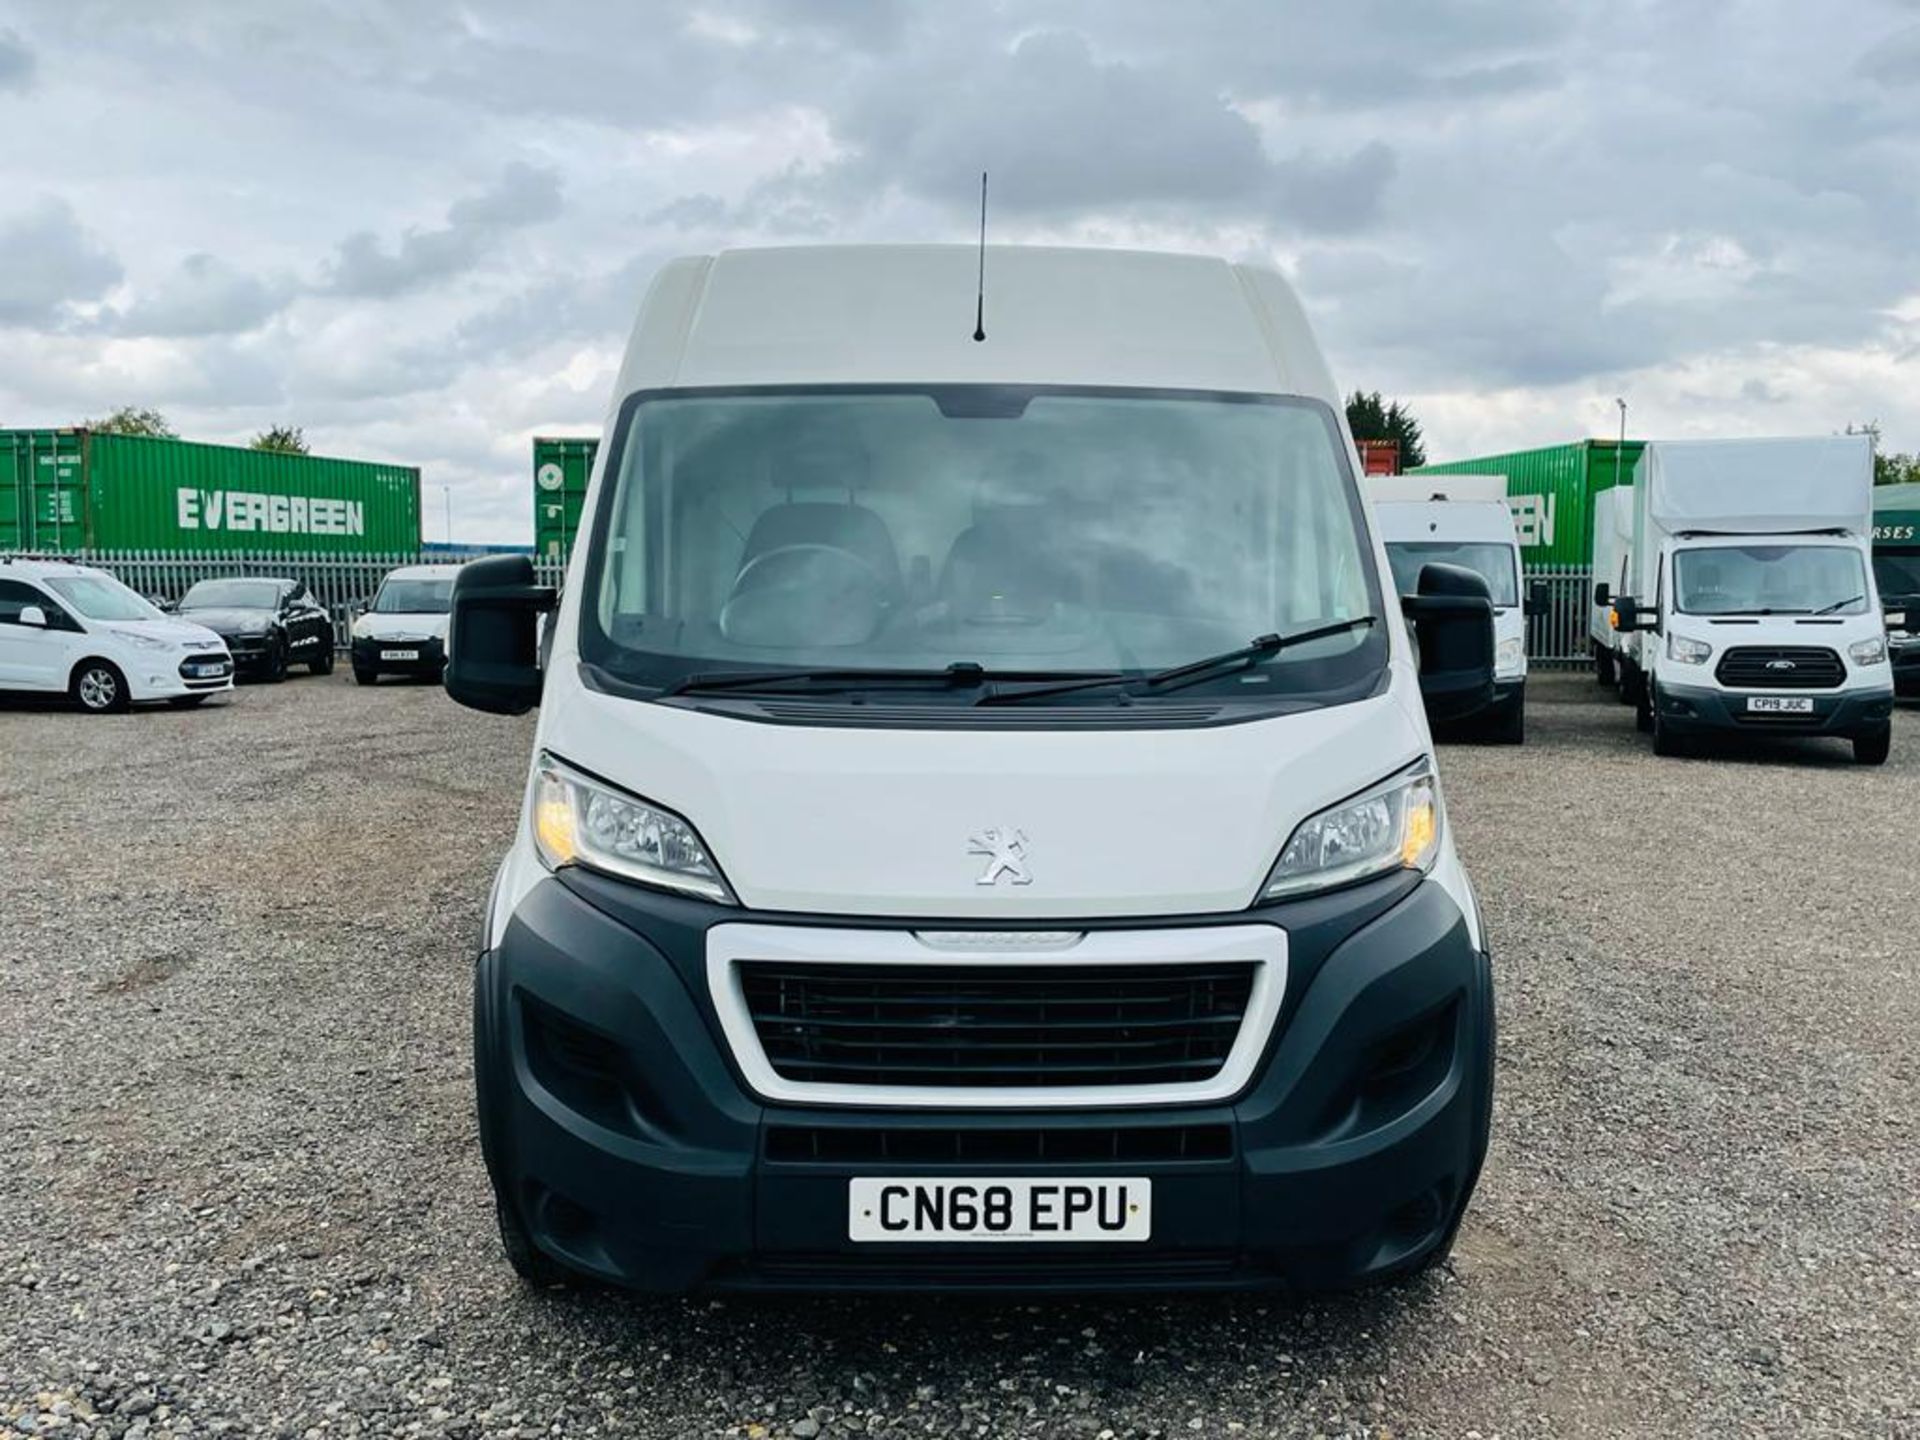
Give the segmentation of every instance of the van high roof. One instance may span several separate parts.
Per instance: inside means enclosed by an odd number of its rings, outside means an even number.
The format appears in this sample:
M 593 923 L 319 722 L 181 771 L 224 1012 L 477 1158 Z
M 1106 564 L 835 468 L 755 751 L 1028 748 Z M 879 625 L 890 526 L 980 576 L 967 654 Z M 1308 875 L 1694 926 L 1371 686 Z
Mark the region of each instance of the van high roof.
M 979 251 L 971 245 L 886 245 L 747 249 L 673 260 L 659 272 L 645 299 L 623 362 L 615 403 L 637 391 L 668 387 L 849 383 L 997 383 L 1192 389 L 1307 396 L 1339 409 L 1339 398 L 1290 285 L 1274 272 L 1194 255 L 1083 248 L 988 246 L 985 257 L 985 342 L 973 340 Z

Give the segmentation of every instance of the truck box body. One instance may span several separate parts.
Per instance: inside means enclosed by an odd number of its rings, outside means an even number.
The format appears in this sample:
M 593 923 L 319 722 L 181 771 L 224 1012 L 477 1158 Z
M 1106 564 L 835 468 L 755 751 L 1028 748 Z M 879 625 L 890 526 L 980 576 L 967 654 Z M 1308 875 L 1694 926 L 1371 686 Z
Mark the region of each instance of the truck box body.
M 1838 532 L 1862 539 L 1872 528 L 1871 446 L 1866 436 L 1821 437 L 1652 442 L 1646 446 L 1633 488 L 1633 579 L 1635 595 L 1652 596 L 1658 587 L 1662 542 L 1683 535 L 1790 535 Z
M 1631 483 L 1644 443 L 1637 440 L 1622 443 L 1598 439 L 1426 465 L 1407 474 L 1414 476 L 1459 473 L 1502 474 L 1526 566 L 1586 566 L 1591 552 L 1593 498 L 1610 486 Z
M 1752 440 L 1657 442 L 1648 444 L 1632 491 L 1633 521 L 1626 593 L 1612 597 L 1625 634 L 1618 651 L 1622 684 L 1660 753 L 1675 753 L 1701 738 L 1733 731 L 1828 735 L 1851 740 L 1858 760 L 1878 764 L 1887 758 L 1893 691 L 1886 639 L 1868 548 L 1872 524 L 1872 452 L 1864 435 Z
M 614 390 L 563 590 L 539 591 L 524 559 L 477 559 L 456 581 L 447 691 L 476 709 L 539 710 L 525 811 L 495 879 L 475 974 L 475 1064 L 481 1139 L 508 1259 L 536 1284 L 577 1272 L 648 1289 L 1177 1289 L 1348 1283 L 1405 1274 L 1443 1254 L 1476 1180 L 1491 1104 L 1491 972 L 1474 900 L 1437 798 L 1420 665 L 1471 700 L 1493 684 L 1488 604 L 1472 580 L 1402 618 L 1334 384 L 1297 299 L 1280 276 L 1203 257 L 1021 247 L 822 246 L 689 257 L 664 266 L 642 302 Z M 976 282 L 985 261 L 984 339 L 976 339 Z
M 537 556 L 564 560 L 572 551 L 599 442 L 598 437 L 536 437 L 533 442 L 534 549 Z
M 1615 486 L 1602 491 L 1594 497 L 1593 522 L 1593 556 L 1590 575 L 1589 635 L 1597 648 L 1611 655 L 1618 647 L 1621 638 L 1610 623 L 1611 605 L 1598 602 L 1599 587 L 1605 586 L 1607 595 L 1631 592 L 1628 567 L 1632 550 L 1633 504 L 1634 493 L 1632 486 Z M 1611 660 L 1602 665 L 1604 675 L 1612 675 Z
M 371 554 L 413 552 L 419 544 L 419 472 L 416 468 L 160 438 L 53 429 L 0 431 L 0 550 L 53 553 L 124 551 Z

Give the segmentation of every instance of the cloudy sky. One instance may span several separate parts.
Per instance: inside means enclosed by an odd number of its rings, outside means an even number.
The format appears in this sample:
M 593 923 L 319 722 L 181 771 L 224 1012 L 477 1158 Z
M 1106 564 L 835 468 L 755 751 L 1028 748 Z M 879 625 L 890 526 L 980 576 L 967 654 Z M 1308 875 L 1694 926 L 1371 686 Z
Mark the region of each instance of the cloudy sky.
M 443 538 L 442 484 L 461 539 L 529 539 L 529 437 L 596 431 L 637 298 L 661 258 L 726 246 L 818 240 L 968 239 L 980 169 L 994 172 L 996 239 L 1149 245 L 1264 260 L 1294 277 L 1341 382 L 1407 398 L 1426 426 L 1432 459 L 1612 432 L 1619 394 L 1639 435 L 1822 432 L 1877 419 L 1892 449 L 1920 446 L 1920 3 L 1614 0 L 1605 4 L 1095 0 L 725 0 L 597 5 L 355 0 L 0 3 L 0 425 L 69 424 L 127 403 L 161 407 L 190 438 L 241 439 L 274 422 L 301 424 L 318 450 L 421 465 L 431 538 Z

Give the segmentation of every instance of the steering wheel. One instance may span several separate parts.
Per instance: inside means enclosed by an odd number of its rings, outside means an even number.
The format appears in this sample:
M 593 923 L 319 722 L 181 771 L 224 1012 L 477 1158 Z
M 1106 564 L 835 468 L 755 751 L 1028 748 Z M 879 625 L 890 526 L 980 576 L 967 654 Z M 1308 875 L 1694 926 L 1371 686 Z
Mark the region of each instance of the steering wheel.
M 748 562 L 737 575 L 730 595 L 719 615 L 719 630 L 730 642 L 757 647 L 846 646 L 863 643 L 875 634 L 889 609 L 890 585 L 880 569 L 865 557 L 842 547 L 819 543 L 796 543 L 770 549 Z

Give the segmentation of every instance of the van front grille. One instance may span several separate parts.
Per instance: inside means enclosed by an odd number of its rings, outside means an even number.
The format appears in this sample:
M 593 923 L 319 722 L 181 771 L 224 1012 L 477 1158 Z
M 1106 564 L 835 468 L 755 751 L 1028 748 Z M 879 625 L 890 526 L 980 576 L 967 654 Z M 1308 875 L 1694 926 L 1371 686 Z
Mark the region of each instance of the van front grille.
M 1113 1164 L 1226 1160 L 1234 1154 L 1233 1130 L 1226 1124 L 1134 1126 L 1001 1127 L 773 1125 L 766 1130 L 765 1153 L 769 1160 L 785 1163 L 834 1165 L 855 1164 L 908 1165 Z
M 1749 647 L 1732 647 L 1724 653 L 1714 673 L 1721 686 L 1737 689 L 1827 689 L 1839 687 L 1846 679 L 1845 667 L 1834 650 L 1822 647 Z
M 741 986 L 758 1039 L 775 1073 L 789 1081 L 822 1084 L 999 1087 L 1129 1086 L 1204 1082 L 1218 1074 L 1234 1046 L 1251 996 L 1256 966 L 1250 962 L 1099 967 L 1036 964 L 955 966 L 742 962 Z

